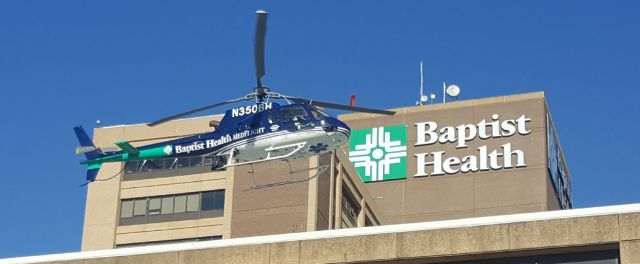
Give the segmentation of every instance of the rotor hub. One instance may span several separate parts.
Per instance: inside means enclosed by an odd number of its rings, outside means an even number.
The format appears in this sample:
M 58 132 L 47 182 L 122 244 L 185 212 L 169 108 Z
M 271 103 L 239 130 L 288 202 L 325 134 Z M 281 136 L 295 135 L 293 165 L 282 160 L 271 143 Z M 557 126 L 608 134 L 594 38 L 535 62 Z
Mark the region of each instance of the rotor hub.
M 265 98 L 269 97 L 270 92 L 271 93 L 269 88 L 264 86 L 260 86 L 262 87 L 257 87 L 254 89 L 256 96 L 257 100 L 260 102 L 264 101 Z

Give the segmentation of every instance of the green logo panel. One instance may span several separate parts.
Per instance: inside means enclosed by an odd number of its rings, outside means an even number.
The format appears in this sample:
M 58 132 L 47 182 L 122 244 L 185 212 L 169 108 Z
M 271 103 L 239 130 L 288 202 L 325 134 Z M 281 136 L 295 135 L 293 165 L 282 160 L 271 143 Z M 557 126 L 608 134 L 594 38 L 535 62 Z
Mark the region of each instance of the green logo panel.
M 349 158 L 353 165 L 356 169 L 362 181 L 366 183 L 371 182 L 389 180 L 402 179 L 406 178 L 406 148 L 407 129 L 406 125 L 379 127 L 352 131 L 350 139 L 350 145 Z

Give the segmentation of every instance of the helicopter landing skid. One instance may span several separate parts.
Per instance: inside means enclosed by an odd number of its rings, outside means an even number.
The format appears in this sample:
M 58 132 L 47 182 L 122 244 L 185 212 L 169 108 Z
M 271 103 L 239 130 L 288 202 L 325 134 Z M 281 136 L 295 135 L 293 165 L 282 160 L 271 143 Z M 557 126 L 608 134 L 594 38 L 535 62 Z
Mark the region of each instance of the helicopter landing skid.
M 300 151 L 308 142 L 300 142 L 298 143 L 274 147 L 270 147 L 265 149 L 267 153 L 267 157 L 259 160 L 248 161 L 244 162 L 234 162 L 234 157 L 235 149 L 231 150 L 229 156 L 228 163 L 224 166 L 219 169 L 224 169 L 224 168 L 242 165 L 252 164 L 274 160 L 279 160 L 288 158 Z M 278 152 L 281 150 L 288 150 L 289 148 L 293 148 L 293 150 L 281 155 L 272 156 L 272 153 Z
M 283 160 L 288 164 L 289 168 L 289 180 L 265 184 L 259 184 L 261 185 L 256 184 L 255 171 L 252 164 L 252 171 L 248 171 L 253 175 L 253 186 L 248 189 L 250 190 L 255 190 L 285 185 L 298 183 L 305 182 L 309 181 L 317 177 L 322 173 L 328 169 L 329 165 L 321 165 L 317 167 L 313 168 L 307 168 L 293 171 L 290 164 L 288 160 Z M 294 179 L 292 175 L 302 172 L 309 172 L 314 170 L 317 170 L 315 174 L 301 179 Z

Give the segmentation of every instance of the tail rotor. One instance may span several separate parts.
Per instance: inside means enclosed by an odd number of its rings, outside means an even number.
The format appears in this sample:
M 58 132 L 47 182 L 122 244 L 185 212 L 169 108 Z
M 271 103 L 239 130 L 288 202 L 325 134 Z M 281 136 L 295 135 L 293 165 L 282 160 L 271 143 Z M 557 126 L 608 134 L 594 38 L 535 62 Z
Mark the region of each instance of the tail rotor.
M 102 152 L 96 147 L 82 126 L 78 126 L 74 127 L 74 131 L 78 140 L 80 144 L 80 147 L 76 148 L 76 155 L 84 154 L 86 158 L 86 161 L 83 161 L 84 164 L 88 164 L 86 179 L 89 182 L 93 182 L 96 178 L 102 163 L 92 163 L 91 161 L 104 156 Z

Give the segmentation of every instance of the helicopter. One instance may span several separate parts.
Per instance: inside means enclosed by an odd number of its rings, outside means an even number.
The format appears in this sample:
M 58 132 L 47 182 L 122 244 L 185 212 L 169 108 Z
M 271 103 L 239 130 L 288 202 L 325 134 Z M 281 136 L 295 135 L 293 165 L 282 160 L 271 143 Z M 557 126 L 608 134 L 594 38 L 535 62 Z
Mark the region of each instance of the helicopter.
M 157 159 L 205 156 L 212 158 L 211 171 L 223 170 L 229 167 L 278 160 L 288 162 L 297 159 L 302 159 L 332 151 L 348 141 L 351 131 L 345 123 L 323 111 L 324 108 L 388 115 L 395 115 L 394 111 L 352 106 L 283 95 L 272 91 L 261 82 L 265 74 L 265 65 L 264 52 L 268 12 L 258 9 L 254 48 L 254 60 L 257 85 L 252 92 L 242 97 L 209 105 L 160 119 L 147 124 L 151 127 L 158 126 L 166 122 L 225 105 L 245 101 L 252 101 L 256 103 L 227 110 L 220 122 L 211 121 L 210 126 L 214 128 L 211 132 L 203 133 L 143 146 L 135 147 L 130 142 L 124 141 L 114 142 L 118 149 L 97 148 L 81 126 L 73 127 L 81 147 L 76 148 L 76 154 L 83 154 L 87 158 L 79 163 L 87 165 L 86 184 L 94 182 L 103 163 L 135 161 L 141 160 L 153 170 L 153 162 L 145 162 Z M 319 169 L 316 175 L 300 180 L 293 180 L 252 187 L 255 188 L 268 187 L 309 180 L 321 173 L 326 168 L 314 168 Z M 277 99 L 287 101 L 285 106 L 272 101 Z

